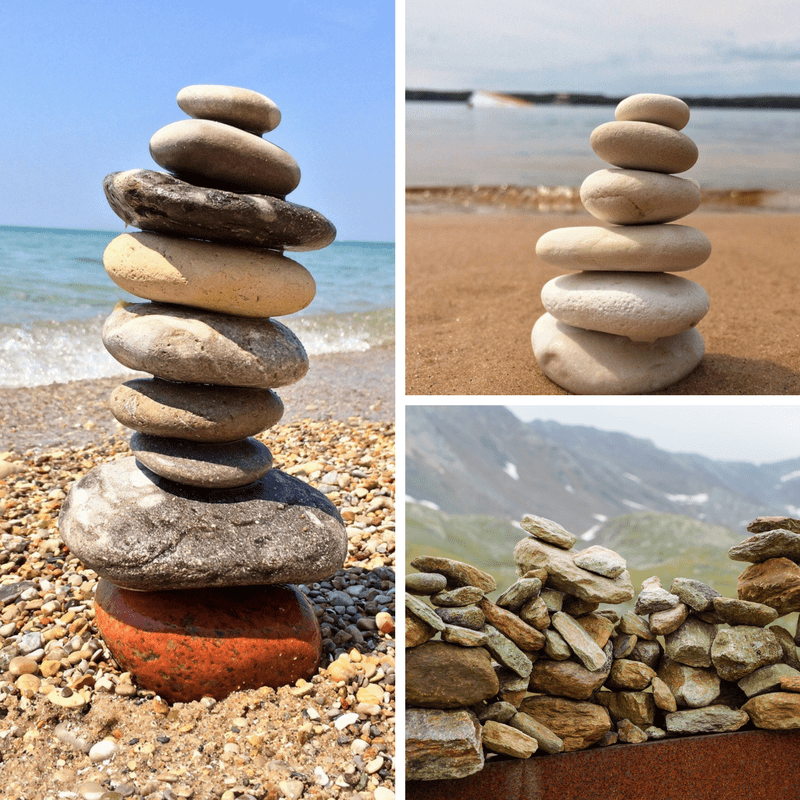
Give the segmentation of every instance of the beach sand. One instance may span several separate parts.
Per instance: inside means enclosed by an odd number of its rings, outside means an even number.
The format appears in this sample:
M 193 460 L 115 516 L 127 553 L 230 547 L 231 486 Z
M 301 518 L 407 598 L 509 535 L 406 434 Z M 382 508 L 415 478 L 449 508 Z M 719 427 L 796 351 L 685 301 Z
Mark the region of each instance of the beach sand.
M 525 213 L 497 210 L 477 213 L 430 209 L 406 215 L 406 393 L 410 395 L 543 395 L 568 394 L 544 376 L 533 357 L 530 341 L 531 327 L 544 311 L 539 298 L 542 285 L 564 271 L 544 264 L 535 256 L 535 243 L 543 233 L 557 227 L 600 224 L 587 213 Z M 698 326 L 706 341 L 706 355 L 699 367 L 685 379 L 658 394 L 775 394 L 800 394 L 800 334 L 794 321 L 798 297 L 797 276 L 800 263 L 800 213 L 724 212 L 701 210 L 680 221 L 704 231 L 712 241 L 713 253 L 704 265 L 683 275 L 701 284 L 711 297 L 711 310 Z

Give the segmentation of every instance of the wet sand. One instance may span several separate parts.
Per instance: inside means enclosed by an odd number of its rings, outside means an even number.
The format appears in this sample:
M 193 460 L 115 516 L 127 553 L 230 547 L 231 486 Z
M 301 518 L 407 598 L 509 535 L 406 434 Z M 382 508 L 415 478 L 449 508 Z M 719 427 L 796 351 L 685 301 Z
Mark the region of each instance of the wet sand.
M 544 311 L 539 297 L 543 284 L 564 271 L 544 264 L 535 255 L 535 243 L 543 233 L 557 227 L 598 224 L 588 213 L 525 213 L 497 210 L 477 214 L 428 209 L 428 213 L 407 214 L 406 297 L 406 394 L 415 395 L 562 395 L 567 393 L 544 376 L 533 358 L 530 341 L 531 327 Z M 698 326 L 706 342 L 706 357 L 691 375 L 658 394 L 786 395 L 800 393 L 800 331 L 795 321 L 798 296 L 797 279 L 800 262 L 800 213 L 724 212 L 701 210 L 680 221 L 704 231 L 712 241 L 713 253 L 704 265 L 683 275 L 701 284 L 711 297 L 711 310 Z

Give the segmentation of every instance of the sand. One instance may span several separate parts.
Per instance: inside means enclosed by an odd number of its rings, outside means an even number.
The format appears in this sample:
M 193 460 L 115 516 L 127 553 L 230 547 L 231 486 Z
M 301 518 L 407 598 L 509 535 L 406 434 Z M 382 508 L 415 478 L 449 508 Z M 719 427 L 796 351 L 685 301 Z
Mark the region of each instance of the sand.
M 539 299 L 543 284 L 564 271 L 544 264 L 535 255 L 535 243 L 542 234 L 556 227 L 599 224 L 587 213 L 530 213 L 492 210 L 487 213 L 428 210 L 407 215 L 406 282 L 406 395 L 541 395 L 568 394 L 544 376 L 532 355 L 529 332 L 544 310 Z M 700 210 L 680 221 L 706 232 L 714 248 L 706 264 L 682 275 L 702 284 L 711 298 L 711 310 L 698 326 L 706 341 L 706 355 L 699 367 L 685 379 L 658 394 L 706 395 L 800 394 L 800 336 L 794 321 L 797 301 L 797 269 L 800 262 L 800 214 L 753 211 L 721 212 Z

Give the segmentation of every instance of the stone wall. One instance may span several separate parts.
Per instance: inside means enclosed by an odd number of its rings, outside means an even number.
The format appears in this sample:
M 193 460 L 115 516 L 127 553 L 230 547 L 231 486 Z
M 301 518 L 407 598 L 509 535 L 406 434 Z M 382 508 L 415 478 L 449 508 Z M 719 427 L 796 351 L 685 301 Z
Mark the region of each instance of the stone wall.
M 705 582 L 677 577 L 667 591 L 656 576 L 644 580 L 633 611 L 622 613 L 608 606 L 632 601 L 635 593 L 623 557 L 599 545 L 574 551 L 575 537 L 556 523 L 529 515 L 521 523 L 528 536 L 516 545 L 514 558 L 520 578 L 493 602 L 486 595 L 497 589 L 494 577 L 472 566 L 445 558 L 420 556 L 411 565 L 420 572 L 406 576 L 406 764 L 408 780 L 456 779 L 476 772 L 498 754 L 519 758 L 683 735 L 729 732 L 752 727 L 771 729 L 800 728 L 800 663 L 797 652 L 800 630 L 793 633 L 774 621 L 800 607 L 800 521 L 782 517 L 759 518 L 747 527 L 752 535 L 729 551 L 730 558 L 751 563 L 738 578 L 737 598 L 724 598 Z

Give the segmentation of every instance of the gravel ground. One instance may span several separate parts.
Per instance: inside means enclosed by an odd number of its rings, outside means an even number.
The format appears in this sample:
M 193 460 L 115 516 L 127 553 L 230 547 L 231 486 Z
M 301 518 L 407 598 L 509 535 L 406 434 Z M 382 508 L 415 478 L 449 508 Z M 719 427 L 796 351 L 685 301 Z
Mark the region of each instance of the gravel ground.
M 169 704 L 138 686 L 115 662 L 95 629 L 92 597 L 98 579 L 62 546 L 57 529 L 58 512 L 71 484 L 97 464 L 129 455 L 126 435 L 120 435 L 104 404 L 108 391 L 119 380 L 91 381 L 37 389 L 3 390 L 0 394 L 0 469 L 0 525 L 0 777 L 0 796 L 9 800 L 170 798 L 340 798 L 390 800 L 394 797 L 395 687 L 394 596 L 394 451 L 392 356 L 373 352 L 348 359 L 334 358 L 317 371 L 319 380 L 311 393 L 304 382 L 281 392 L 289 410 L 290 400 L 303 406 L 261 437 L 273 452 L 275 465 L 318 487 L 337 505 L 348 527 L 349 553 L 343 570 L 324 582 L 300 587 L 313 604 L 323 631 L 323 660 L 317 675 L 294 686 L 235 692 L 224 700 Z M 359 373 L 352 393 L 341 390 L 348 373 Z

